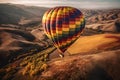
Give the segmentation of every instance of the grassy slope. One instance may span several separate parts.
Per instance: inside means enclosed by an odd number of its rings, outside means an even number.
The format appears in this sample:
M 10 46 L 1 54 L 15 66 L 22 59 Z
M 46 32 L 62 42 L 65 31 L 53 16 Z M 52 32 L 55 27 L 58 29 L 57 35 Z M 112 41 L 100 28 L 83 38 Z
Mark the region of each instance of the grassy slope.
M 51 61 L 51 63 L 49 63 L 49 69 L 48 69 L 41 74 L 37 80 L 120 80 L 120 75 L 119 77 L 120 71 L 120 63 L 119 65 L 120 57 L 120 50 L 115 50 L 111 51 L 101 52 L 97 54 L 83 55 L 79 55 L 79 54 L 77 55 L 66 57 L 62 59 Z M 36 80 L 35 78 L 34 80 Z
M 99 35 L 89 36 L 81 37 L 72 45 L 69 47 L 67 51 L 71 53 L 71 54 L 82 53 L 94 51 L 105 50 L 109 49 L 113 49 L 117 47 L 118 48 L 120 48 L 119 45 L 120 47 L 120 34 L 101 34 Z

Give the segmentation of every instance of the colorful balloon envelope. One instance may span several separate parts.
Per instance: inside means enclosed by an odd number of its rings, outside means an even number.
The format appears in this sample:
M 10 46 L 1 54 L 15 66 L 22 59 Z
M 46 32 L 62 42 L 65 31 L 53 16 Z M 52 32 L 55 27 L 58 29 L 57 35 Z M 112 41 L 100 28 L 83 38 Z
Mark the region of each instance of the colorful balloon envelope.
M 44 26 L 44 31 L 48 37 L 52 40 L 54 44 L 58 49 L 60 51 L 63 53 L 65 52 L 65 49 L 66 51 L 68 47 L 78 39 L 85 26 L 85 19 L 81 11 L 77 9 L 72 7 L 62 6 L 60 7 L 58 7 L 52 8 L 45 12 L 45 14 L 43 15 L 42 24 L 43 28 Z

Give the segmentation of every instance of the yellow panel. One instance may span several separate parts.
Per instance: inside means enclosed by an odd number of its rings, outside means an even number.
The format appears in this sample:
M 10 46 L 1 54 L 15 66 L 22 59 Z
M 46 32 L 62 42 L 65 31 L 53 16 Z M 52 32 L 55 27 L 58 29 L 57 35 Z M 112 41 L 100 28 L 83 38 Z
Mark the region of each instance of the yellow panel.
M 58 34 L 62 34 L 62 31 L 58 31 Z
M 74 24 L 69 24 L 69 28 L 75 28 L 77 26 Z
M 63 31 L 69 31 L 69 28 L 63 28 Z
M 76 23 L 75 21 L 76 25 L 80 25 L 80 21 L 76 21 Z

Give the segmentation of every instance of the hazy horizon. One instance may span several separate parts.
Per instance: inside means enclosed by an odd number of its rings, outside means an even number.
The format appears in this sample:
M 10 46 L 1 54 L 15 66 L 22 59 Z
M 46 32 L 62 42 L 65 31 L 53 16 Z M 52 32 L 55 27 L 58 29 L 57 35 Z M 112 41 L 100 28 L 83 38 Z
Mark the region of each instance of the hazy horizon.
M 86 0 L 73 0 L 75 1 L 71 0 L 44 0 L 46 1 L 40 0 L 18 0 L 20 1 L 16 0 L 0 0 L 0 3 L 9 3 L 18 4 L 22 4 L 30 6 L 34 6 L 47 7 L 63 6 L 70 6 L 78 8 L 83 8 L 96 9 L 100 9 L 115 8 L 120 8 L 120 0 L 113 0 L 115 1 L 111 0 L 90 0 L 92 1 Z

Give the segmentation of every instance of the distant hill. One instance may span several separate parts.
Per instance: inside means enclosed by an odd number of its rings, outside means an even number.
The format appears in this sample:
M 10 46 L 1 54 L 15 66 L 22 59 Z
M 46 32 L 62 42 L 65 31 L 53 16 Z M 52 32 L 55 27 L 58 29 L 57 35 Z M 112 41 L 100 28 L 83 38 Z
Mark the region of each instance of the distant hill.
M 102 22 L 103 21 L 110 20 L 114 20 L 120 18 L 120 9 L 110 9 L 106 10 L 95 10 L 94 12 L 94 10 L 90 12 L 92 15 L 88 17 L 90 18 L 87 19 L 88 23 L 88 24 L 93 23 Z M 89 10 L 88 9 L 88 11 L 89 11 Z
M 0 24 L 18 24 L 18 23 L 22 17 L 29 18 L 35 15 L 33 15 L 33 14 L 26 11 L 20 8 L 13 5 L 7 4 L 0 4 Z
M 12 27 L 20 29 L 24 29 L 28 31 L 34 30 L 33 29 L 33 27 L 37 28 L 41 26 L 41 23 L 42 17 L 45 11 L 49 9 L 48 8 L 42 7 L 29 6 L 14 4 L 0 4 L 0 25 L 4 27 Z M 100 31 L 105 31 L 120 32 L 120 27 L 119 29 L 120 23 L 120 9 L 112 9 L 100 10 L 84 9 L 80 9 L 83 13 L 85 15 L 86 21 L 86 28 L 94 29 Z
M 49 9 L 50 8 L 43 7 L 31 6 L 19 5 L 18 4 L 14 6 L 21 8 L 26 11 L 35 15 L 38 16 L 42 17 L 45 11 Z
M 103 31 L 116 32 L 120 32 L 120 9 L 108 9 L 104 10 L 82 10 L 86 18 L 86 28 L 94 29 L 99 31 Z
M 40 18 L 41 20 L 41 17 L 46 10 L 47 8 L 36 7 L 32 6 L 17 5 L 11 4 L 0 4 L 0 24 L 17 24 L 18 25 L 20 20 L 22 19 L 23 20 L 27 20 L 25 19 L 30 20 L 32 20 L 34 18 Z

